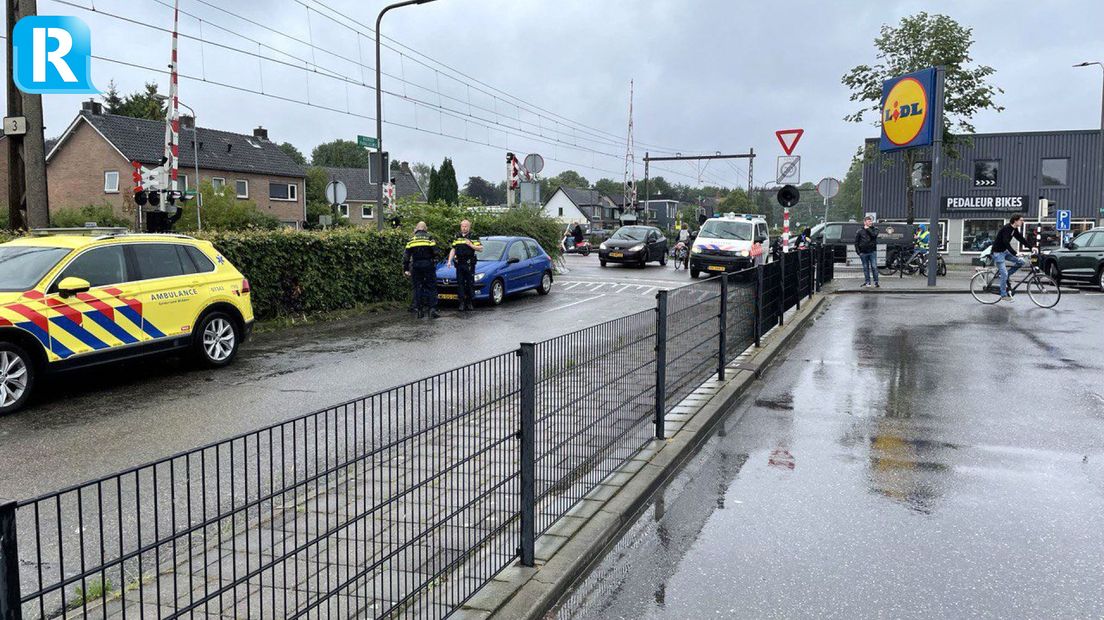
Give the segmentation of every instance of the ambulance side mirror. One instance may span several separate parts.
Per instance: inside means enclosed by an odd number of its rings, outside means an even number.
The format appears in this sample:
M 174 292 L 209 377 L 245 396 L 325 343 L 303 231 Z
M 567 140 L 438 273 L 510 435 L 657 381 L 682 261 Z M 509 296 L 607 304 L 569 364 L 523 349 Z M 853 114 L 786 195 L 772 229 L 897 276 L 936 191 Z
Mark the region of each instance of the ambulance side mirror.
M 66 277 L 59 283 L 58 287 L 59 295 L 63 298 L 71 297 L 79 293 L 84 293 L 90 291 L 90 283 L 86 280 L 75 277 Z

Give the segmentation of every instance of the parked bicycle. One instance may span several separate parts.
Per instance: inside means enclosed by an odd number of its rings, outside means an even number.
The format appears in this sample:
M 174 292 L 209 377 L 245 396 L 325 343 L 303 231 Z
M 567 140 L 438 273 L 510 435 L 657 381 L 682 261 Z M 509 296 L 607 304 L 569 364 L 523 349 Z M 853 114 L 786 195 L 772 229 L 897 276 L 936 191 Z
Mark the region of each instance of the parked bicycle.
M 1009 295 L 1014 297 L 1016 292 L 1021 286 L 1025 286 L 1031 301 L 1041 308 L 1052 308 L 1060 301 L 1061 291 L 1057 284 L 1048 276 L 1038 269 L 1037 255 L 1033 255 L 1025 267 L 1021 270 L 1024 274 L 1014 286 L 1010 277 L 1007 286 L 1007 291 Z M 999 274 L 996 267 L 991 266 L 978 268 L 970 283 L 970 292 L 976 300 L 984 304 L 995 304 L 1001 300 Z
M 890 276 L 897 274 L 901 276 L 918 274 L 926 276 L 928 267 L 928 257 L 926 253 L 916 253 L 914 247 L 903 246 L 894 251 L 887 264 L 879 268 L 879 273 L 884 276 Z M 943 276 L 947 275 L 947 266 L 942 255 L 937 255 L 937 276 Z

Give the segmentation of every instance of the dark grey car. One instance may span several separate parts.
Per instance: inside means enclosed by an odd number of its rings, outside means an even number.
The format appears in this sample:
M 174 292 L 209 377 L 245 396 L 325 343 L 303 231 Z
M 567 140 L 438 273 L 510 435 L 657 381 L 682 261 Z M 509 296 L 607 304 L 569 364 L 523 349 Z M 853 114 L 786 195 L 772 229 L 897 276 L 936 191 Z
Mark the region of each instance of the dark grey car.
M 1104 291 L 1104 227 L 1096 227 L 1079 235 L 1063 247 L 1042 255 L 1042 269 L 1056 281 L 1073 281 L 1090 282 Z
M 666 265 L 668 250 L 666 238 L 659 229 L 651 226 L 624 226 L 615 231 L 612 236 L 599 246 L 599 254 L 600 266 L 605 267 L 609 262 L 644 266 L 649 262 L 657 261 L 662 265 Z

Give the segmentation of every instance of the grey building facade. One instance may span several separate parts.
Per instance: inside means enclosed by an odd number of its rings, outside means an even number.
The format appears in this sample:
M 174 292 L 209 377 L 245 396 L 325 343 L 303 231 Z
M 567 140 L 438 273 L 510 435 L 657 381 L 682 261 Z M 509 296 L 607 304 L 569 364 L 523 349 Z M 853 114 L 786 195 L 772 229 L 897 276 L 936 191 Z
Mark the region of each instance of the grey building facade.
M 1064 131 L 976 134 L 958 147 L 959 158 L 945 158 L 940 197 L 931 196 L 931 149 L 921 149 L 912 170 L 905 170 L 903 152 L 876 155 L 864 163 L 862 204 L 865 212 L 875 212 L 880 222 L 904 222 L 907 216 L 906 181 L 914 187 L 914 209 L 916 222 L 928 222 L 932 208 L 940 209 L 941 248 L 952 262 L 967 262 L 981 251 L 1013 213 L 1022 213 L 1027 221 L 1026 232 L 1041 235 L 1044 245 L 1055 245 L 1061 241 L 1055 230 L 1055 210 L 1071 209 L 1073 232 L 1088 229 L 1104 219 L 1104 182 L 1098 168 L 1101 134 L 1099 130 Z M 1050 200 L 1050 212 L 1039 225 L 1039 198 Z M 869 139 L 866 144 L 868 153 L 877 153 L 878 139 Z

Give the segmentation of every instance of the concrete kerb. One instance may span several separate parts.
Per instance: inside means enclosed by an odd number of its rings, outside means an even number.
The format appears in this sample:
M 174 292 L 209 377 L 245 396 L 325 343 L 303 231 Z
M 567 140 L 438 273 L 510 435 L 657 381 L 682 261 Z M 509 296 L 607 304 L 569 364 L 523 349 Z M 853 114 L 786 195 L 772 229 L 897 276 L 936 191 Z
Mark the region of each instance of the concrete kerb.
M 735 403 L 796 335 L 804 329 L 826 301 L 828 295 L 818 294 L 787 320 L 784 328 L 772 330 L 764 339 L 763 347 L 731 362 L 729 378 L 722 382 L 712 378 L 704 384 L 710 394 L 703 405 L 683 414 L 680 428 L 663 441 L 656 441 L 644 448 L 585 499 L 587 510 L 570 512 L 571 525 L 554 532 L 565 539 L 556 540 L 545 560 L 538 558 L 537 568 L 526 568 L 515 565 L 504 570 L 490 583 L 473 596 L 461 609 L 463 616 L 540 619 L 561 599 L 578 578 L 582 577 L 620 537 L 663 484 L 667 483 L 700 448 L 709 437 L 710 433 Z M 610 487 L 621 487 L 611 494 Z

